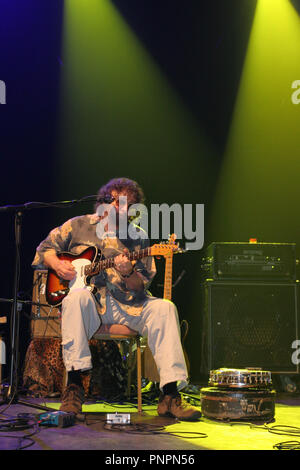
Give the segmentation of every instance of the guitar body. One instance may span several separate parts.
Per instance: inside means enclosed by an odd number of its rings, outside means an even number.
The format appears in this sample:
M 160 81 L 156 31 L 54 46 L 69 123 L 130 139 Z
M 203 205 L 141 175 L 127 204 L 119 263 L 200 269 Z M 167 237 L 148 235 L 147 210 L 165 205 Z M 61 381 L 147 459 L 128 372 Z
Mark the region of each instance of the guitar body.
M 93 287 L 89 285 L 90 278 L 84 275 L 84 267 L 92 263 L 96 260 L 98 253 L 97 247 L 91 246 L 84 250 L 79 256 L 71 253 L 65 252 L 60 253 L 57 255 L 60 260 L 65 260 L 71 262 L 76 271 L 76 275 L 74 279 L 70 281 L 64 280 L 59 277 L 54 270 L 50 269 L 48 271 L 46 286 L 46 300 L 49 305 L 55 307 L 59 306 L 68 293 L 77 288 L 85 288 L 92 291 Z

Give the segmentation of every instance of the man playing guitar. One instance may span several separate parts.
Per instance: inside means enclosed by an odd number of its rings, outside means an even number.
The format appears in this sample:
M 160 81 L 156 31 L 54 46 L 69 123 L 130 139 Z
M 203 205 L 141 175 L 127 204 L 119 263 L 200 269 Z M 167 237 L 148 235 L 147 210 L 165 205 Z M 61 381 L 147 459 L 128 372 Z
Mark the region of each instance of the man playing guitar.
M 33 263 L 34 267 L 46 267 L 64 285 L 71 285 L 79 277 L 79 272 L 86 272 L 86 263 L 92 263 L 89 272 L 93 275 L 92 280 L 93 292 L 83 284 L 74 284 L 75 288 L 49 290 L 48 295 L 49 303 L 59 300 L 61 304 L 62 320 L 62 348 L 64 364 L 68 374 L 67 386 L 62 397 L 61 410 L 77 414 L 81 412 L 84 399 L 84 394 L 80 373 L 92 369 L 91 355 L 88 342 L 102 324 L 121 324 L 139 332 L 141 336 L 146 336 L 159 373 L 161 394 L 158 405 L 158 414 L 162 416 L 171 416 L 183 420 L 197 420 L 201 415 L 200 411 L 183 400 L 179 392 L 187 383 L 187 370 L 181 343 L 177 309 L 171 301 L 153 297 L 147 291 L 156 272 L 154 258 L 148 250 L 149 241 L 143 232 L 139 238 L 119 238 L 119 222 L 131 205 L 144 202 L 143 191 L 136 182 L 126 178 L 115 178 L 99 189 L 96 213 L 76 217 L 51 231 L 45 240 L 38 246 Z M 95 250 L 95 257 L 99 251 L 105 262 L 109 261 L 106 269 L 100 270 L 96 260 L 88 260 L 80 257 L 81 253 L 88 249 Z M 66 256 L 60 256 L 62 252 L 67 252 L 78 258 L 79 266 Z M 109 216 L 110 209 L 115 214 L 113 235 L 111 232 L 112 226 Z M 107 222 L 99 237 L 99 224 Z M 126 197 L 127 205 L 120 204 L 120 197 Z M 100 211 L 105 201 L 106 213 Z M 142 258 L 143 253 L 149 254 Z

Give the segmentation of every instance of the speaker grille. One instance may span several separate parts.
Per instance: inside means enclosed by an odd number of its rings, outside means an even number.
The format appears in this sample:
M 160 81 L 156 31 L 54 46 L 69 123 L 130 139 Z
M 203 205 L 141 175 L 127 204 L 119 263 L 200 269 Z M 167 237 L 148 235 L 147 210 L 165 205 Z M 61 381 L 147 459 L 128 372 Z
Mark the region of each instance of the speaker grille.
M 291 346 L 293 341 L 298 338 L 297 313 L 297 284 L 239 283 L 223 283 L 217 282 L 207 282 L 205 286 L 205 316 L 203 341 L 204 345 L 202 363 L 207 371 L 224 367 L 236 368 L 255 367 L 260 367 L 267 370 L 282 372 L 298 372 L 298 366 L 291 362 L 292 351 Z

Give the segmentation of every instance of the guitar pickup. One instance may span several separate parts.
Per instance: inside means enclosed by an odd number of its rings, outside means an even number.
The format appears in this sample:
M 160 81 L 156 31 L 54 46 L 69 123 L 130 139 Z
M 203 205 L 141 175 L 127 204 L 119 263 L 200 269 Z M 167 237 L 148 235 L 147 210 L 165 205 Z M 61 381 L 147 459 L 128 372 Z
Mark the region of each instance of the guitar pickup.
M 51 293 L 49 294 L 53 297 L 58 297 L 62 295 L 66 295 L 69 291 L 69 289 L 65 289 L 63 290 L 59 290 Z

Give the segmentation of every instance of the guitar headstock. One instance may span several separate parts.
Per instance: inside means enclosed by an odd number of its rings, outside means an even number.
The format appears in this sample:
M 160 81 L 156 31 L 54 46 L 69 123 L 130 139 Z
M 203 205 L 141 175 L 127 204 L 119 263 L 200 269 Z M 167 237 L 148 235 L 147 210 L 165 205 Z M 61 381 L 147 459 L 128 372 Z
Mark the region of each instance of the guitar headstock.
M 154 256 L 172 256 L 173 254 L 183 252 L 180 248 L 178 242 L 176 245 L 176 238 L 177 238 L 175 234 L 171 234 L 173 235 L 170 235 L 168 241 L 159 243 L 152 246 L 151 249 L 151 255 Z

